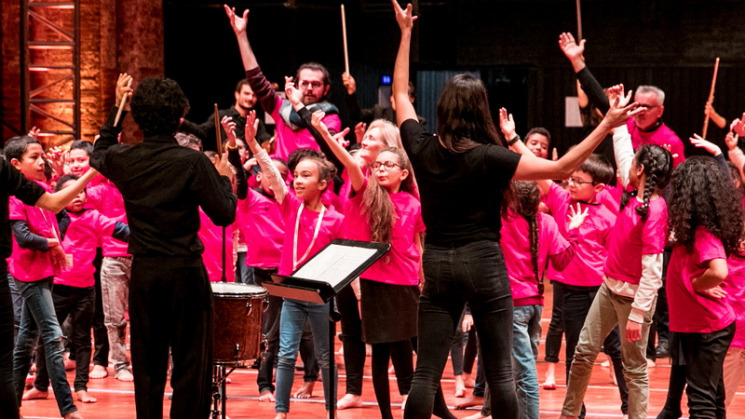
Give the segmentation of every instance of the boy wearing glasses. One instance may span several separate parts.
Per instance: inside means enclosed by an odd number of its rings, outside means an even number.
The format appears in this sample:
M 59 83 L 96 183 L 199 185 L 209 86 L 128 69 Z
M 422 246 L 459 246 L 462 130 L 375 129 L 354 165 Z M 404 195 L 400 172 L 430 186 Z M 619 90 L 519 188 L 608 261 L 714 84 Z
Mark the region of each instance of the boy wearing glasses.
M 563 189 L 555 183 L 547 180 L 538 182 L 543 200 L 556 220 L 562 234 L 566 237 L 569 224 L 569 215 L 575 212 L 587 214 L 584 223 L 578 228 L 577 239 L 574 243 L 575 249 L 575 258 L 560 272 L 549 265 L 547 276 L 551 281 L 557 281 L 563 284 L 563 317 L 566 340 L 566 371 L 570 371 L 575 349 L 588 312 L 596 293 L 603 281 L 603 269 L 606 258 L 609 233 L 615 223 L 618 204 L 610 205 L 605 201 L 614 200 L 605 188 L 615 175 L 611 165 L 601 156 L 593 154 L 568 179 L 567 188 Z M 624 378 L 621 361 L 619 333 L 616 327 L 604 342 L 605 350 L 612 360 L 621 400 L 621 411 L 627 415 L 628 392 Z

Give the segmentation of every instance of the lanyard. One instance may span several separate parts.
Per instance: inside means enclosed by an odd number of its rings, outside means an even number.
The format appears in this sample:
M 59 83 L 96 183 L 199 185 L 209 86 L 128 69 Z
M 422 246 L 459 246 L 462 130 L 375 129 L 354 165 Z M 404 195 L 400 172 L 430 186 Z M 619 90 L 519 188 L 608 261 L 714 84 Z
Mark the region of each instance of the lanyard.
M 293 272 L 297 267 L 298 263 L 297 254 L 299 230 L 301 215 L 305 206 L 304 202 L 300 207 L 297 214 L 296 219 L 294 235 L 293 254 Z M 322 205 L 320 213 L 318 217 L 312 239 L 309 245 L 300 260 L 301 261 L 305 260 L 314 245 L 319 233 L 326 207 Z

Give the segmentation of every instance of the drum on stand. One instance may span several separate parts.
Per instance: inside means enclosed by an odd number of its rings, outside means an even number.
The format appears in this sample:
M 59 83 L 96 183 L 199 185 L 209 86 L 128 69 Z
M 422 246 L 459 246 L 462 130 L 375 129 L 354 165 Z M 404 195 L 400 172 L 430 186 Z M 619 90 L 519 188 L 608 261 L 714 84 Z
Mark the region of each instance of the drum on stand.
M 260 286 L 237 283 L 213 282 L 211 286 L 213 294 L 213 317 L 214 321 L 213 342 L 213 407 L 212 414 L 213 418 L 226 418 L 226 408 L 225 379 L 235 368 L 250 365 L 259 358 L 266 346 L 264 337 L 262 333 L 263 315 L 267 305 L 267 290 Z M 226 373 L 226 367 L 232 368 Z

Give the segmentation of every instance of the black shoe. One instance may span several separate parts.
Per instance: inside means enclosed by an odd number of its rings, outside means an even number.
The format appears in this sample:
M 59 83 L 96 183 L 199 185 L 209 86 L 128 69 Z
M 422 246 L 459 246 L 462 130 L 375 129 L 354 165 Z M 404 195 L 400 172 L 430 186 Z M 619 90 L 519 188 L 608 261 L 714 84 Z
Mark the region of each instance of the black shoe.
M 656 357 L 661 358 L 665 358 L 670 356 L 669 345 L 668 341 L 664 340 L 660 340 L 657 346 L 655 351 Z
M 663 409 L 657 417 L 656 419 L 678 419 L 682 416 L 682 412 L 679 410 L 676 412 L 672 412 L 666 407 L 663 408 Z

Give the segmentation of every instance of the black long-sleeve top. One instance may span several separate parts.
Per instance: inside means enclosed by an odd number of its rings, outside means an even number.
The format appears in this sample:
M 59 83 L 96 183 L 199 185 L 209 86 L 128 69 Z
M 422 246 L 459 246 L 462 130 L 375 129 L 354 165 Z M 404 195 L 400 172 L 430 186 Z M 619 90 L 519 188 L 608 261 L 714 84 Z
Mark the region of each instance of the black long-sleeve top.
M 234 222 L 237 202 L 228 178 L 219 175 L 211 161 L 203 153 L 179 146 L 172 135 L 159 135 L 146 137 L 143 143 L 131 146 L 117 143 L 117 137 L 122 128 L 113 125 L 116 110 L 115 106 L 100 131 L 100 138 L 95 142 L 90 164 L 115 184 L 123 196 L 131 234 L 129 244 L 129 251 L 133 256 L 156 257 L 187 257 L 196 261 L 205 248 L 196 236 L 200 226 L 198 209 L 200 206 L 216 225 L 226 226 Z
M 197 124 L 185 119 L 184 120 L 179 130 L 183 132 L 195 135 L 202 140 L 203 149 L 207 151 L 218 151 L 217 146 L 216 134 L 214 116 L 210 116 L 203 124 Z M 245 130 L 246 118 L 242 116 L 234 107 L 217 111 L 221 121 L 224 116 L 230 116 L 236 125 L 235 130 L 236 138 L 245 139 Z M 270 139 L 270 136 L 263 121 L 257 116 L 259 123 L 256 138 L 260 144 Z M 226 134 L 221 127 L 221 137 L 223 140 L 227 138 Z

